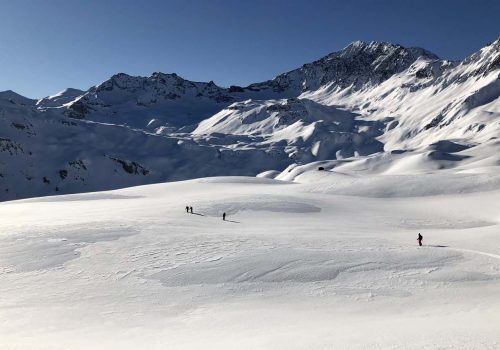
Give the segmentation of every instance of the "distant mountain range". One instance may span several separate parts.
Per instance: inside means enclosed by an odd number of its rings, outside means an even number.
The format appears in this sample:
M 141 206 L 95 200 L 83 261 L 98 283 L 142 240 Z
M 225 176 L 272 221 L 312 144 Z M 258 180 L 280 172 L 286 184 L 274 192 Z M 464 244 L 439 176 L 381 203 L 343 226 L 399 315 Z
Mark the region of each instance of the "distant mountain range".
M 135 77 L 120 73 L 86 91 L 69 89 L 37 101 L 26 98 L 11 91 L 0 92 L 0 201 L 37 196 L 103 190 L 143 184 L 218 175 L 254 175 L 270 169 L 274 175 L 293 164 L 300 166 L 316 161 L 355 159 L 381 154 L 425 151 L 434 144 L 463 145 L 467 148 L 488 145 L 487 160 L 478 159 L 478 166 L 500 165 L 499 143 L 495 141 L 500 135 L 500 38 L 461 62 L 443 60 L 422 48 L 406 48 L 400 45 L 380 42 L 355 42 L 343 49 L 270 80 L 245 87 L 232 86 L 223 89 L 212 82 L 191 82 L 174 74 L 154 73 L 149 77 Z M 447 160 L 448 149 L 440 149 L 439 161 Z M 461 159 L 451 159 L 446 167 L 455 167 Z

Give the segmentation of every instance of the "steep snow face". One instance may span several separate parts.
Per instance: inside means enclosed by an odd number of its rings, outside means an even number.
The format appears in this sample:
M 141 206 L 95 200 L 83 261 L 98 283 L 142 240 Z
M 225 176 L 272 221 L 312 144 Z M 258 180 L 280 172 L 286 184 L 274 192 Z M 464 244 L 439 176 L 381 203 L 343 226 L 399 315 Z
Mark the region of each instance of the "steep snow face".
M 43 98 L 37 101 L 36 105 L 40 108 L 60 107 L 68 103 L 72 102 L 78 97 L 84 94 L 84 91 L 78 89 L 68 88 L 54 95 Z
M 293 81 L 296 87 L 301 86 L 306 90 L 299 97 L 285 100 L 249 100 L 232 104 L 212 117 L 204 121 L 193 131 L 194 135 L 217 139 L 224 135 L 232 135 L 233 140 L 238 140 L 236 147 L 259 147 L 264 144 L 283 145 L 286 153 L 298 163 L 305 163 L 316 160 L 335 159 L 372 154 L 380 151 L 424 149 L 429 145 L 444 140 L 453 139 L 472 144 L 484 143 L 500 134 L 500 111 L 499 98 L 500 93 L 499 66 L 499 40 L 461 62 L 443 61 L 425 50 L 416 48 L 405 49 L 397 45 L 355 42 L 339 52 L 277 78 L 273 82 Z M 432 167 L 440 168 L 439 160 L 431 157 Z M 427 168 L 427 162 L 422 162 L 423 169 Z M 350 64 L 345 67 L 344 60 Z
M 343 89 L 335 85 L 329 85 L 315 91 L 307 91 L 300 96 L 311 99 L 323 104 L 341 105 L 360 114 L 364 118 L 371 120 L 379 120 L 390 117 L 394 119 L 384 134 L 378 139 L 385 144 L 386 150 L 405 148 L 418 148 L 445 139 L 462 139 L 466 142 L 484 142 L 500 134 L 500 102 L 499 98 L 500 94 L 500 39 L 461 62 L 457 63 L 421 57 L 406 70 L 394 75 L 377 86 L 366 86 L 357 90 L 350 87 Z
M 271 147 L 279 149 L 295 161 L 304 163 L 315 160 L 349 157 L 355 155 L 366 155 L 384 150 L 382 144 L 374 138 L 382 134 L 385 126 L 384 122 L 358 120 L 356 114 L 330 106 L 325 106 L 306 99 L 288 99 L 286 100 L 276 100 L 258 101 L 250 100 L 233 104 L 212 117 L 200 123 L 192 134 L 199 138 L 223 138 L 231 134 L 233 140 L 237 139 L 240 147 L 249 146 L 257 148 L 266 148 Z

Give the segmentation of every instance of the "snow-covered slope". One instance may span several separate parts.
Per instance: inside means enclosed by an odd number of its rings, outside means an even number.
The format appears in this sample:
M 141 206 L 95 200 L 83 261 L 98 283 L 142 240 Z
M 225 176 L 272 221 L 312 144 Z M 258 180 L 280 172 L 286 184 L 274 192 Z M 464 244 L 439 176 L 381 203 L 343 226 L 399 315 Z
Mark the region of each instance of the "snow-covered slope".
M 60 107 L 64 105 L 72 102 L 76 99 L 81 96 L 86 92 L 78 89 L 68 88 L 54 95 L 43 98 L 37 101 L 37 105 L 39 108 Z
M 451 62 L 421 57 L 408 68 L 375 86 L 368 85 L 358 89 L 351 87 L 343 89 L 335 85 L 327 86 L 319 90 L 306 92 L 301 96 L 325 104 L 345 105 L 351 110 L 356 111 L 369 120 L 393 119 L 384 135 L 379 138 L 385 145 L 386 150 L 401 148 L 415 148 L 446 139 L 461 139 L 467 142 L 483 142 L 500 135 L 500 76 L 500 38 L 493 43 L 461 62 Z
M 348 111 L 339 109 L 334 106 L 326 106 L 307 99 L 289 99 L 285 100 L 274 100 L 260 101 L 250 100 L 233 104 L 210 118 L 200 123 L 193 133 L 196 139 L 210 137 L 217 139 L 231 135 L 232 139 L 241 144 L 245 144 L 257 148 L 280 148 L 292 159 L 296 162 L 306 163 L 314 160 L 333 159 L 356 155 L 366 155 L 383 151 L 383 144 L 375 139 L 383 133 L 385 125 L 383 121 L 367 121 L 358 119 L 356 114 Z
M 0 98 L 0 131 L 0 199 L 13 199 L 35 196 L 65 193 L 85 192 L 150 183 L 186 179 L 220 174 L 220 169 L 231 175 L 253 175 L 259 172 L 277 166 L 284 167 L 287 163 L 267 150 L 244 151 L 228 151 L 208 145 L 200 145 L 188 138 L 180 136 L 176 137 L 161 136 L 130 128 L 111 124 L 107 125 L 89 121 L 66 118 L 50 111 L 41 114 L 31 105 L 19 103 L 12 99 L 7 100 Z
M 268 81 L 243 87 L 221 88 L 212 83 L 191 82 L 173 74 L 154 73 L 151 77 L 133 77 L 121 73 L 86 91 L 70 89 L 35 102 L 9 91 L 0 93 L 0 200 L 52 194 L 109 189 L 138 184 L 215 175 L 254 175 L 267 170 L 280 172 L 290 165 L 301 167 L 310 162 L 328 160 L 359 159 L 369 165 L 378 163 L 372 159 L 393 159 L 392 172 L 405 173 L 464 166 L 471 169 L 482 164 L 496 165 L 494 155 L 486 161 L 479 151 L 467 157 L 445 155 L 427 149 L 434 143 L 449 142 L 473 146 L 488 154 L 495 154 L 498 148 L 494 140 L 500 136 L 500 38 L 461 62 L 446 61 L 421 48 L 405 48 L 397 44 L 356 42 L 339 51 Z M 58 174 L 72 173 L 75 162 L 83 164 L 73 177 Z M 390 156 L 394 150 L 398 157 Z
M 478 177 L 449 176 L 438 184 L 434 175 L 385 176 L 385 184 L 352 171 L 343 175 L 361 181 L 349 188 L 333 174 L 322 181 L 299 184 L 247 177 L 209 178 L 181 182 L 143 186 L 113 191 L 30 199 L 0 203 L 0 342 L 2 350 L 199 349 L 407 349 L 496 349 L 500 341 L 498 329 L 500 322 L 500 190 L 463 193 L 463 189 L 477 183 Z M 424 196 L 416 197 L 407 191 L 410 183 Z M 424 246 L 419 248 L 416 240 L 418 232 L 422 233 Z M 193 205 L 195 214 L 185 214 L 184 205 Z M 432 196 L 438 186 L 444 195 Z M 228 213 L 227 222 L 220 219 L 223 212 Z M 392 191 L 383 196 L 387 183 Z M 499 171 L 489 173 L 499 180 Z
M 377 123 L 376 131 L 370 130 L 368 134 L 384 144 L 386 150 L 420 148 L 441 140 L 452 139 L 461 139 L 467 142 L 481 143 L 500 135 L 500 63 L 500 39 L 460 63 L 441 60 L 423 50 L 395 48 L 386 44 L 372 44 L 355 43 L 338 53 L 330 55 L 321 60 L 276 78 L 275 82 L 286 80 L 295 82 L 286 86 L 296 86 L 300 101 L 311 100 L 322 106 L 331 106 L 355 113 L 358 121 Z M 253 136 L 269 136 L 269 126 L 274 125 L 277 130 L 282 124 L 281 120 L 287 117 L 291 122 L 314 119 L 329 125 L 336 124 L 334 117 L 325 117 L 325 113 L 309 109 L 305 114 L 300 108 L 285 108 L 288 104 L 285 99 L 274 103 L 284 105 L 281 115 L 269 113 L 270 118 L 265 118 L 262 114 L 271 101 L 248 101 L 234 104 L 204 122 L 195 130 L 196 134 L 251 132 Z M 339 57 L 354 63 L 347 67 L 339 66 Z M 393 48 L 388 55 L 381 54 L 389 48 Z M 337 63 L 333 67 L 331 61 Z

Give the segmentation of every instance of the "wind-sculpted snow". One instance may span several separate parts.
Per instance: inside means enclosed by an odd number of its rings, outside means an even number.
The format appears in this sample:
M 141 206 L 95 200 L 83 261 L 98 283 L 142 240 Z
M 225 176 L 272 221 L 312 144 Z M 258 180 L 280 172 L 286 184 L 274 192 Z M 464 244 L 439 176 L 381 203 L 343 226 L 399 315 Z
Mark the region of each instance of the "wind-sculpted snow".
M 393 251 L 367 252 L 362 250 L 349 252 L 300 249 L 291 250 L 282 248 L 277 248 L 266 252 L 258 251 L 248 251 L 243 254 L 225 259 L 209 260 L 195 265 L 184 265 L 175 269 L 170 269 L 156 273 L 150 277 L 160 280 L 162 284 L 170 287 L 174 286 L 223 284 L 232 284 L 243 285 L 249 283 L 273 284 L 278 283 L 306 283 L 330 281 L 335 280 L 340 275 L 366 273 L 371 271 L 375 273 L 385 270 L 392 270 L 397 264 L 397 269 L 403 272 L 408 270 L 423 269 L 431 265 L 439 268 L 462 257 L 460 253 L 444 250 L 439 250 L 434 254 L 423 259 L 421 255 L 411 251 L 397 252 Z
M 129 236 L 138 233 L 135 229 L 129 227 L 109 228 L 90 228 L 86 225 L 80 227 L 76 226 L 60 227 L 57 228 L 57 233 L 44 236 L 39 235 L 37 231 L 29 230 L 24 232 L 25 238 L 19 239 L 15 236 L 10 236 L 0 239 L 0 259 L 4 273 L 16 272 L 16 273 L 45 270 L 60 267 L 70 260 L 80 257 L 80 250 L 89 244 L 106 241 L 110 241 Z
M 297 213 L 311 213 L 321 211 L 321 208 L 307 203 L 300 202 L 297 198 L 286 196 L 262 196 L 258 197 L 254 196 L 248 196 L 246 197 L 236 197 L 226 199 L 223 203 L 210 201 L 206 202 L 202 201 L 198 201 L 196 205 L 198 210 L 206 215 L 219 217 L 225 211 L 229 216 L 244 211 L 263 211 L 274 212 Z
M 250 145 L 256 148 L 272 148 L 280 149 L 295 161 L 305 163 L 318 159 L 332 159 L 357 155 L 365 155 L 375 153 L 383 150 L 383 144 L 376 140 L 385 127 L 385 122 L 358 120 L 356 114 L 330 106 L 324 106 L 306 99 L 289 99 L 285 100 L 255 101 L 250 100 L 233 104 L 212 117 L 200 123 L 198 127 L 193 131 L 193 135 L 203 138 L 222 135 L 240 136 L 239 141 Z
M 383 193 L 385 187 L 376 181 L 354 185 L 351 190 L 364 187 L 356 196 L 337 195 L 345 187 L 334 172 L 315 170 L 326 177 L 320 181 L 293 183 L 254 177 L 220 177 L 134 187 L 112 191 L 5 202 L 0 204 L 0 336 L 1 350 L 62 349 L 206 349 L 331 349 L 495 349 L 500 341 L 498 330 L 500 306 L 499 189 L 465 194 L 458 190 L 469 182 L 465 178 L 450 176 L 438 186 L 449 188 L 446 195 L 407 197 L 408 179 L 412 177 L 422 193 L 434 192 L 436 180 L 424 173 L 389 178 L 395 195 L 390 198 L 373 198 L 370 193 Z M 460 151 L 449 143 L 440 143 L 433 148 L 470 153 L 475 147 Z M 423 246 L 419 247 L 416 240 L 418 232 L 423 235 Z M 185 205 L 193 206 L 193 214 L 184 212 Z M 229 213 L 224 222 L 221 217 L 222 212 Z
M 404 197 L 429 196 L 497 190 L 500 189 L 500 153 L 500 143 L 494 139 L 488 143 L 474 147 L 456 144 L 450 141 L 436 143 L 421 151 L 417 151 L 382 153 L 366 157 L 357 157 L 333 161 L 314 162 L 304 165 L 292 165 L 273 178 L 278 180 L 291 181 L 307 184 L 312 191 L 347 195 L 377 197 Z M 399 187 L 395 187 L 393 183 L 398 183 Z

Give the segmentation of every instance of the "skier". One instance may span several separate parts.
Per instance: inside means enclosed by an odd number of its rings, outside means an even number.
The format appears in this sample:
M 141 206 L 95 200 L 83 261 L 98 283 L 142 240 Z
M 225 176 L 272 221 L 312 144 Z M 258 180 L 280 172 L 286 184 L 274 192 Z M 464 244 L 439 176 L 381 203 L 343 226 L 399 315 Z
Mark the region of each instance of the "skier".
M 189 213 L 189 207 L 187 206 L 184 208 L 186 209 L 186 213 Z
M 222 216 L 222 217 L 225 222 L 226 215 L 225 211 Z
M 193 207 L 192 206 L 188 209 L 190 209 L 191 214 L 193 214 Z
M 422 246 L 422 243 L 423 237 L 419 232 L 418 237 L 417 239 L 419 243 L 419 246 Z

